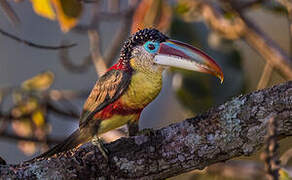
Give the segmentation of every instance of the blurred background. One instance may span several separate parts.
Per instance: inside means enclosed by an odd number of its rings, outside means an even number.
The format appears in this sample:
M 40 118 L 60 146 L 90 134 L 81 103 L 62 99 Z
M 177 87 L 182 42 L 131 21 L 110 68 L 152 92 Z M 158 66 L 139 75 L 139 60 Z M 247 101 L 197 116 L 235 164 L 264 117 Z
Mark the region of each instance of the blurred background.
M 212 107 L 223 103 L 233 97 L 284 82 L 292 79 L 292 69 L 290 56 L 292 52 L 291 35 L 292 2 L 288 0 L 215 0 L 206 1 L 194 0 L 87 0 L 19 0 L 9 1 L 1 0 L 0 39 L 1 58 L 0 65 L 0 156 L 8 163 L 19 163 L 43 152 L 69 135 L 78 127 L 78 118 L 84 102 L 98 77 L 117 60 L 121 46 L 127 37 L 138 30 L 147 27 L 154 27 L 165 33 L 172 38 L 191 44 L 203 50 L 213 57 L 222 68 L 225 76 L 224 83 L 220 84 L 219 80 L 208 75 L 174 69 L 169 69 L 164 75 L 163 87 L 159 97 L 143 111 L 140 122 L 140 129 L 147 128 L 160 128 L 196 115 Z M 201 171 L 193 171 L 170 179 L 265 179 L 264 163 L 259 152 L 251 157 L 232 160 L 224 164 L 215 164 Z M 291 139 L 286 139 L 280 142 L 279 157 L 289 169 L 290 158 L 292 154 L 291 145 Z M 103 136 L 106 142 L 112 141 L 124 135 L 121 131 L 113 131 Z

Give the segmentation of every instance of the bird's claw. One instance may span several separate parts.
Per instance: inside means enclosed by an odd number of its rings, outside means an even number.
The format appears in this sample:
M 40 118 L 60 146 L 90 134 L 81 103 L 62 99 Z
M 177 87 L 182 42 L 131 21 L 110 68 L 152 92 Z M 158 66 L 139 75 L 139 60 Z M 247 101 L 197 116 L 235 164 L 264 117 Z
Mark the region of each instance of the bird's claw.
M 138 132 L 138 135 L 144 135 L 149 136 L 153 134 L 154 133 L 152 128 L 144 128 L 146 129 L 142 129 L 142 130 Z
M 138 134 L 139 134 L 139 127 L 137 122 L 130 122 L 132 123 L 128 123 L 128 136 L 134 136 Z
M 97 146 L 99 150 L 105 159 L 108 161 L 109 158 L 108 157 L 109 151 L 108 150 L 104 145 L 102 141 L 99 137 L 96 136 L 95 135 L 91 141 L 93 145 Z

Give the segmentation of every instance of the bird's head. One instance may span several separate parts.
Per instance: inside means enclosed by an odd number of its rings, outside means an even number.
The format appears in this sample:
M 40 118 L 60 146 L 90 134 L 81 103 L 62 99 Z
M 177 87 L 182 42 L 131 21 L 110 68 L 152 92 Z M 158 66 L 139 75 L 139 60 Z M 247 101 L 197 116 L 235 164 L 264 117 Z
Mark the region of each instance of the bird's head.
M 150 28 L 152 29 L 144 29 L 137 32 L 130 37 L 125 43 L 121 51 L 120 61 L 121 65 L 125 66 L 126 65 L 133 69 L 138 70 L 150 71 L 155 72 L 160 72 L 167 67 L 175 67 L 190 70 L 206 73 L 212 74 L 219 78 L 222 83 L 223 79 L 223 73 L 221 69 L 212 58 L 202 51 L 190 45 L 174 40 L 170 39 L 165 35 L 160 32 L 156 29 Z

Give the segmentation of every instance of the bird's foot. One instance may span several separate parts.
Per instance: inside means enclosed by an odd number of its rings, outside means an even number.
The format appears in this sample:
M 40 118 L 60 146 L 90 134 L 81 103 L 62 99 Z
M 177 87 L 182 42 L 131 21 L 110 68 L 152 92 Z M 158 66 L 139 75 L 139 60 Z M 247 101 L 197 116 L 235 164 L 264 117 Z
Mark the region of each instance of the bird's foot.
M 134 122 L 135 123 L 132 122 L 127 124 L 128 126 L 128 136 L 134 136 L 138 134 L 139 134 L 139 128 L 138 123 Z
M 109 158 L 108 157 L 109 152 L 107 148 L 105 147 L 103 142 L 102 141 L 98 136 L 94 136 L 92 140 L 91 141 L 93 145 L 97 146 L 99 150 L 103 156 L 106 160 L 107 162 Z
M 146 129 L 142 129 L 142 130 L 138 132 L 138 135 L 144 135 L 149 136 L 153 134 L 154 134 L 154 130 L 151 128 L 144 128 Z

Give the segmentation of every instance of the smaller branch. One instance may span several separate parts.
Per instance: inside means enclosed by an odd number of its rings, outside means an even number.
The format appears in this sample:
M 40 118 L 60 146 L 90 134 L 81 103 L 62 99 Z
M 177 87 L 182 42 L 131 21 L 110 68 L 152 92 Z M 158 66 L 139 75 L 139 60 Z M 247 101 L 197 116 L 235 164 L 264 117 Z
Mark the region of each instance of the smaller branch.
M 0 33 L 3 35 L 8 37 L 20 43 L 22 43 L 28 46 L 41 49 L 54 50 L 64 49 L 73 47 L 77 45 L 76 43 L 70 44 L 68 45 L 54 46 L 41 45 L 28 41 L 22 39 L 9 33 L 4 31 L 5 30 L 0 29 Z
M 107 67 L 111 66 L 115 60 L 118 53 L 131 28 L 132 18 L 134 11 L 138 5 L 140 1 L 138 1 L 135 3 L 130 5 L 130 8 L 122 12 L 117 12 L 111 13 L 98 11 L 98 5 L 96 5 L 93 18 L 89 26 L 80 26 L 75 28 L 76 31 L 81 32 L 88 30 L 88 34 L 90 41 L 91 56 L 98 74 L 101 75 L 106 71 Z M 124 19 L 120 26 L 115 36 L 103 56 L 102 56 L 100 48 L 100 42 L 99 33 L 91 29 L 98 29 L 99 22 L 105 20 L 107 21 L 112 20 L 119 20 Z
M 196 4 L 198 10 L 200 8 L 202 16 L 205 18 L 207 24 L 214 30 L 222 36 L 228 39 L 234 40 L 239 38 L 242 37 L 245 32 L 245 27 L 243 22 L 239 17 L 235 16 L 234 16 L 232 20 L 229 20 L 224 17 L 224 13 L 222 9 L 215 5 L 215 4 L 208 1 L 207 1 Z
M 266 63 L 260 79 L 258 83 L 257 88 L 258 90 L 267 87 L 268 84 L 272 73 L 273 71 L 273 66 L 271 65 L 267 62 Z
M 265 168 L 269 176 L 268 177 L 269 180 L 278 180 L 279 178 L 279 165 L 280 163 L 278 159 L 278 150 L 279 146 L 277 140 L 277 135 L 278 137 L 277 130 L 278 126 L 277 123 L 277 119 L 276 121 L 274 117 L 271 117 L 268 123 L 268 129 L 267 133 L 268 135 L 266 139 L 265 150 L 262 154 L 262 158 L 264 159 L 265 163 Z
M 292 157 L 292 148 L 289 149 L 285 152 L 283 154 L 280 158 L 281 165 L 285 166 L 285 164 L 286 166 L 288 162 Z
M 94 30 L 90 30 L 88 31 L 88 35 L 90 42 L 90 50 L 93 62 L 95 66 L 96 71 L 99 76 L 101 76 L 106 72 L 107 68 L 106 64 L 101 54 L 100 49 L 100 40 L 98 32 Z
M 15 25 L 19 25 L 20 23 L 19 17 L 17 15 L 10 5 L 6 0 L 0 0 L 0 5 L 3 10 L 5 14 L 11 22 Z
M 277 70 L 288 79 L 292 79 L 292 61 L 286 53 L 259 28 L 256 26 L 257 25 L 242 13 L 242 9 L 238 9 L 236 2 L 228 1 L 228 5 L 232 8 L 232 12 L 237 15 L 231 19 L 233 20 L 227 20 L 223 15 L 221 9 L 216 6 L 210 1 L 205 0 L 200 2 L 192 1 L 195 9 L 199 10 L 206 21 L 210 26 L 213 30 L 217 32 L 226 38 L 230 39 L 234 39 L 243 38 L 246 42 L 249 45 L 253 48 L 268 62 Z
M 290 56 L 292 56 L 292 10 L 290 13 L 289 11 L 288 20 L 289 26 L 289 30 L 290 44 Z
M 244 23 L 245 25 L 245 32 L 243 36 L 243 39 L 252 47 L 268 62 L 283 75 L 288 79 L 292 79 L 292 61 L 285 51 L 284 51 L 271 39 L 252 21 L 241 12 L 241 9 L 237 9 L 235 4 L 231 1 L 230 5 L 232 6 L 235 11 Z

